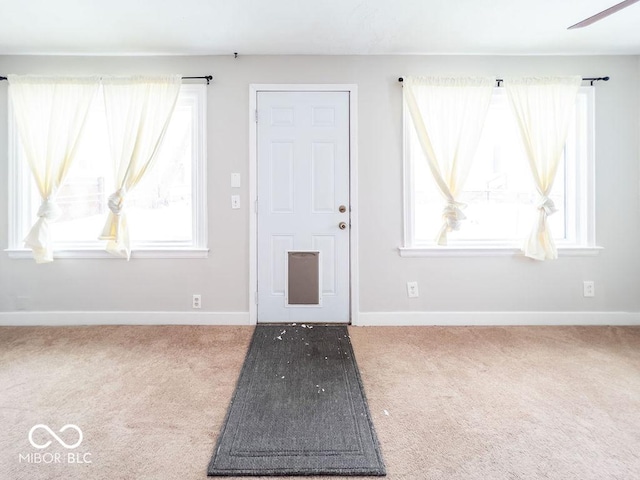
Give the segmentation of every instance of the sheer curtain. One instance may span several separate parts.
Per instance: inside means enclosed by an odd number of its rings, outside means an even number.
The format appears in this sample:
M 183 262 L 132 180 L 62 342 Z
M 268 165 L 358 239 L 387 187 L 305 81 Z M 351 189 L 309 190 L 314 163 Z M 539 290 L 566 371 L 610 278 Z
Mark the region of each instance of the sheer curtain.
M 480 137 L 490 102 L 496 77 L 405 77 L 403 84 L 403 95 L 432 175 L 446 202 L 442 215 L 443 224 L 435 239 L 438 245 L 447 245 L 447 233 L 459 229 L 461 222 L 465 217 L 462 211 L 465 205 L 458 201 L 458 195 L 463 190 Z
M 571 118 L 574 113 L 576 100 L 581 82 L 581 76 L 569 77 L 532 77 L 506 78 L 504 83 L 509 100 L 518 122 L 536 188 L 540 196 L 537 208 L 539 212 L 537 221 L 529 235 L 525 240 L 522 250 L 526 256 L 538 260 L 557 259 L 557 250 L 548 223 L 548 216 L 556 211 L 555 205 L 549 197 L 564 148 Z
M 131 252 L 130 239 L 125 206 L 127 194 L 131 192 L 153 165 L 158 150 L 175 108 L 181 84 L 181 75 L 167 75 L 163 76 L 114 77 L 103 79 L 103 87 L 111 157 L 113 162 L 115 183 L 115 192 L 107 199 L 110 211 L 100 239 L 107 240 L 106 250 L 111 253 L 129 259 Z
M 9 96 L 26 160 L 31 170 L 42 201 L 37 213 L 38 218 L 25 239 L 25 246 L 32 250 L 34 258 L 37 263 L 53 262 L 53 250 L 50 223 L 59 218 L 61 212 L 55 201 L 56 197 L 74 161 L 76 151 L 86 120 L 91 102 L 99 87 L 99 77 L 87 77 L 83 78 L 9 75 Z

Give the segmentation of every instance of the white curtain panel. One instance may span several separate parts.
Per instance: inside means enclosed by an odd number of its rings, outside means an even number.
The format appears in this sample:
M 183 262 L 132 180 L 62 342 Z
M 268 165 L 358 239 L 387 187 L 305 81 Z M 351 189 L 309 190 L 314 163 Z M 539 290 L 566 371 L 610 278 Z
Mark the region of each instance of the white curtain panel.
M 125 208 L 127 194 L 132 191 L 152 167 L 176 104 L 181 86 L 181 75 L 166 75 L 162 76 L 111 77 L 102 78 L 111 158 L 113 162 L 115 183 L 115 192 L 107 199 L 110 211 L 100 239 L 107 240 L 106 248 L 110 253 L 129 259 L 131 254 L 131 243 Z
M 581 84 L 581 75 L 568 77 L 533 77 L 505 78 L 504 83 L 511 107 L 517 119 L 535 185 L 540 196 L 537 206 L 539 212 L 538 219 L 531 232 L 525 240 L 522 250 L 527 257 L 538 260 L 557 259 L 557 249 L 548 225 L 548 216 L 557 211 L 553 202 L 549 197 L 562 155 L 571 119 L 574 114 L 577 95 Z
M 466 206 L 458 201 L 458 197 L 464 187 L 477 147 L 493 92 L 496 77 L 405 77 L 403 83 L 403 95 L 420 143 L 433 178 L 446 202 L 442 215 L 443 224 L 435 239 L 438 245 L 447 245 L 447 233 L 459 229 L 461 222 L 466 217 L 461 210 Z
M 75 158 L 76 149 L 84 127 L 91 103 L 99 87 L 99 77 L 74 78 L 25 75 L 8 75 L 9 95 L 18 131 L 26 158 L 42 200 L 40 207 L 37 213 L 38 218 L 25 239 L 25 246 L 32 250 L 34 258 L 37 263 L 53 262 L 53 250 L 50 223 L 59 218 L 61 212 L 55 201 L 57 193 L 62 186 Z

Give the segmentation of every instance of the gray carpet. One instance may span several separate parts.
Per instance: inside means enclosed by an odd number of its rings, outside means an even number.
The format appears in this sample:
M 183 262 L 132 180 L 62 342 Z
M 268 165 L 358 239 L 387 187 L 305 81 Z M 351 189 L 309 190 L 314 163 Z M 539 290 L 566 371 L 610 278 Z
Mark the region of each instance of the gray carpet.
M 209 476 L 268 475 L 385 475 L 385 469 L 372 423 L 347 329 L 343 326 L 261 326 L 256 328 L 237 386 L 208 469 Z

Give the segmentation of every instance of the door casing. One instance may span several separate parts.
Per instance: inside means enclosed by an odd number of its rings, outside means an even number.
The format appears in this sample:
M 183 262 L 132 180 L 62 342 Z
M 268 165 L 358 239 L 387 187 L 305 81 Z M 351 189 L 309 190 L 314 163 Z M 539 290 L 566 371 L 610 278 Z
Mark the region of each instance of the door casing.
M 349 153 L 350 157 L 349 166 L 349 181 L 351 214 L 350 249 L 350 276 L 349 280 L 350 296 L 350 320 L 352 325 L 358 325 L 359 298 L 358 263 L 358 190 L 357 180 L 358 176 L 357 139 L 357 85 L 351 84 L 250 84 L 249 119 L 249 137 L 250 159 L 249 170 L 250 252 L 249 289 L 249 324 L 257 324 L 257 243 L 257 125 L 256 121 L 257 93 L 262 91 L 285 92 L 320 92 L 349 92 Z

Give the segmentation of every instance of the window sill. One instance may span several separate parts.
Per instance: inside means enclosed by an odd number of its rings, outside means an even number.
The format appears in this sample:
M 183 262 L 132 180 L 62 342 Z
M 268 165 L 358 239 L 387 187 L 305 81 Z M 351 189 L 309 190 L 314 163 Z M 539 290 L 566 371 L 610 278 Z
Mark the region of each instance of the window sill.
M 209 257 L 209 248 L 190 248 L 176 249 L 143 249 L 131 251 L 131 259 L 141 258 L 148 259 L 204 259 Z M 123 258 L 111 254 L 102 249 L 65 249 L 54 251 L 54 259 L 110 259 L 123 260 Z M 10 259 L 34 259 L 31 250 L 24 249 L 5 249 Z
M 399 253 L 401 257 L 474 257 L 497 256 L 524 256 L 520 248 L 512 247 L 461 246 L 436 246 L 432 247 L 399 247 Z M 558 246 L 558 257 L 564 257 L 587 256 L 596 256 L 604 248 L 599 246 L 589 247 L 566 247 Z

